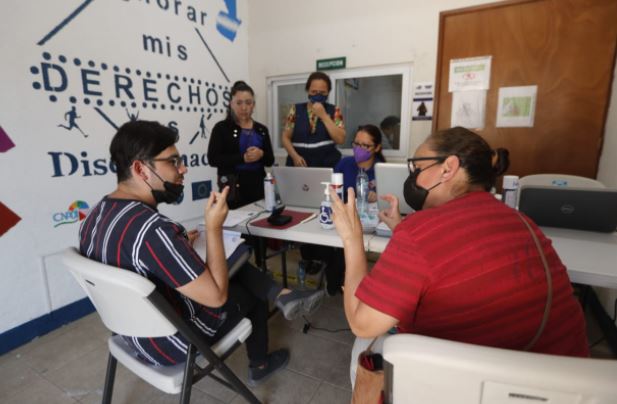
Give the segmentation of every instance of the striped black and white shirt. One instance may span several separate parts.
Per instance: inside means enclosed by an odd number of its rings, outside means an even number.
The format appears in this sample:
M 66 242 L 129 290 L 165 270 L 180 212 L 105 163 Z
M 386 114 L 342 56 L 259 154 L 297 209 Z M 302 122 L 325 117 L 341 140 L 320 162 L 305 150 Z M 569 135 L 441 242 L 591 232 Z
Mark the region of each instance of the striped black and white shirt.
M 183 226 L 162 215 L 154 208 L 140 201 L 105 197 L 92 209 L 80 227 L 79 236 L 81 254 L 89 258 L 106 264 L 135 272 L 147 278 L 155 284 L 158 291 L 167 298 L 174 308 L 203 332 L 207 339 L 212 338 L 225 319 L 225 314 L 221 308 L 207 308 L 180 294 L 176 289 L 196 279 L 205 269 L 205 264 L 189 243 Z M 187 342 L 177 334 L 169 337 L 149 338 L 124 337 L 142 358 L 153 364 L 162 365 L 172 365 L 183 361 L 186 356 Z

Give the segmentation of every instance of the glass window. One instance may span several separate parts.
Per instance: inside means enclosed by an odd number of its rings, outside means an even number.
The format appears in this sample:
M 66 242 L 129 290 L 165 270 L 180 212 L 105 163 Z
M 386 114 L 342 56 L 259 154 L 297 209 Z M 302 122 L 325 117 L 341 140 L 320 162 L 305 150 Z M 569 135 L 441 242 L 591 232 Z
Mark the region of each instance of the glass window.
M 390 75 L 367 77 L 348 78 L 336 80 L 336 104 L 340 107 L 347 130 L 345 141 L 341 148 L 350 148 L 355 136 L 355 131 L 360 125 L 371 124 L 382 128 L 382 135 L 385 135 L 382 141 L 383 149 L 398 149 L 400 145 L 400 123 L 402 88 L 402 75 Z M 382 122 L 387 123 L 387 127 L 381 126 Z
M 329 95 L 328 102 L 340 107 L 346 130 L 346 139 L 339 147 L 344 154 L 351 154 L 351 144 L 354 139 L 355 132 L 359 125 L 372 124 L 382 129 L 384 156 L 406 157 L 409 145 L 409 133 L 411 118 L 411 64 L 398 64 L 385 66 L 326 71 L 332 80 L 333 90 Z M 275 152 L 279 155 L 286 154 L 280 139 L 290 107 L 294 104 L 307 101 L 307 96 L 304 87 L 308 74 L 299 74 L 268 78 L 268 100 L 269 110 L 268 123 L 272 133 Z

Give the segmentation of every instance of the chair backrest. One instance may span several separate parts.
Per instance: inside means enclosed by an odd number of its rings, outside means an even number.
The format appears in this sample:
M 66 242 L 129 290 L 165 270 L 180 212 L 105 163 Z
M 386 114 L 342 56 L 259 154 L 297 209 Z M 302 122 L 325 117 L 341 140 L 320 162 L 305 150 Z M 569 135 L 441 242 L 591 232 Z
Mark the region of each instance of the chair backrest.
M 519 188 L 524 185 L 543 186 L 558 186 L 567 187 L 590 188 L 605 188 L 604 184 L 597 180 L 585 177 L 562 174 L 533 174 L 535 175 L 530 175 L 520 178 L 519 183 Z
M 401 334 L 386 338 L 383 349 L 384 359 L 393 366 L 386 365 L 386 393 L 388 402 L 484 404 L 521 403 L 581 404 L 586 403 L 602 404 L 617 403 L 617 384 L 614 379 L 617 374 L 617 360 L 612 360 L 566 357 L 500 349 L 438 339 L 419 335 Z
M 123 335 L 139 337 L 161 337 L 175 334 L 177 329 L 166 317 L 148 298 L 155 290 L 155 285 L 146 278 L 128 270 L 103 264 L 82 256 L 77 249 L 70 247 L 63 254 L 62 259 L 64 263 L 91 300 L 106 327 L 113 332 Z

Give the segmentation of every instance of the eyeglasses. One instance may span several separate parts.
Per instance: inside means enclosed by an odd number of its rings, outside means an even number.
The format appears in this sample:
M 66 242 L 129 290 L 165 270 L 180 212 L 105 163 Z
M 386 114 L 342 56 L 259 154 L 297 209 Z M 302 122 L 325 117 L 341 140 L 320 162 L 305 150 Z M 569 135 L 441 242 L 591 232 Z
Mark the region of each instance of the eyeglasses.
M 424 157 L 408 158 L 407 161 L 409 172 L 412 173 L 416 171 L 420 171 L 425 170 L 437 164 L 443 163 L 446 160 L 447 156 L 435 156 L 433 157 Z M 416 163 L 421 161 L 435 161 L 435 163 L 431 164 L 426 167 L 422 168 L 416 167 Z
M 246 100 L 239 100 L 233 101 L 233 104 L 238 106 L 242 106 L 243 104 L 249 107 L 254 105 L 254 100 L 250 99 Z
M 169 156 L 171 157 L 161 158 L 152 158 L 151 161 L 159 161 L 171 163 L 176 169 L 180 169 L 184 164 L 184 162 L 181 156 Z
M 365 149 L 366 150 L 370 150 L 370 149 L 375 147 L 375 145 L 373 145 L 364 143 L 354 142 L 356 141 L 352 142 L 352 146 L 361 147 Z

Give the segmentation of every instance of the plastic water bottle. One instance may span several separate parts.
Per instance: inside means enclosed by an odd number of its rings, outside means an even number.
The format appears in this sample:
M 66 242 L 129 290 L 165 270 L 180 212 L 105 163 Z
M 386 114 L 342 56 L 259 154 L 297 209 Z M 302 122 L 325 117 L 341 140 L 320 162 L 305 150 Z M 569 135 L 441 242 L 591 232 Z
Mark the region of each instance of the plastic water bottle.
M 361 167 L 356 178 L 356 206 L 361 222 L 364 224 L 368 218 L 368 209 L 369 179 L 366 171 Z
M 268 211 L 273 211 L 276 206 L 276 202 L 274 186 L 274 178 L 269 171 L 264 179 L 264 189 L 265 209 Z
M 514 175 L 507 175 L 503 177 L 503 185 L 502 200 L 504 203 L 512 208 L 516 209 L 518 188 L 519 186 L 519 177 Z
M 302 290 L 305 289 L 306 274 L 306 270 L 304 266 L 304 264 L 301 260 L 298 265 L 297 274 L 297 285 L 298 289 Z

